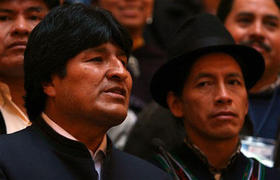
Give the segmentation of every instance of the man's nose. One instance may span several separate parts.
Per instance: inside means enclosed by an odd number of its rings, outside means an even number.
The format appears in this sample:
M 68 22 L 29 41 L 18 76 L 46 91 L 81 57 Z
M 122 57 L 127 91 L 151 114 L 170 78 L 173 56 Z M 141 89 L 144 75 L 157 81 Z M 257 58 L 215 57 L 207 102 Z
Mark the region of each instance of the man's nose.
M 114 57 L 108 62 L 110 62 L 109 67 L 107 74 L 107 76 L 110 80 L 111 79 L 119 81 L 122 81 L 129 77 L 130 75 L 130 74 L 125 66 L 122 62 L 121 60 L 116 57 Z
M 232 103 L 232 99 L 231 95 L 229 91 L 224 83 L 223 83 L 219 85 L 218 86 L 216 90 L 215 103 L 216 104 L 230 104 Z
M 255 22 L 251 25 L 250 32 L 250 37 L 255 39 L 259 41 L 264 41 L 265 37 L 265 31 L 262 23 L 258 21 L 256 22 Z
M 31 24 L 27 22 L 29 21 L 22 16 L 18 16 L 15 20 L 11 28 L 11 31 L 12 35 L 29 35 L 29 34 L 31 30 Z

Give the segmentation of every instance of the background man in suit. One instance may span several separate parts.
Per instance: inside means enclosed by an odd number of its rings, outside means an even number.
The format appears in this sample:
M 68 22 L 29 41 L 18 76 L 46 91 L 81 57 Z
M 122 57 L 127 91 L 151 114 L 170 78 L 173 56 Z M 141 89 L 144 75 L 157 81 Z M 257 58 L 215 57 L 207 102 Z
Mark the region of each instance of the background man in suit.
M 0 159 L 1 169 L 0 178 L 5 179 L 124 179 L 168 179 L 168 175 L 152 165 L 144 161 L 114 149 L 106 133 L 109 128 L 122 122 L 125 118 L 127 113 L 132 83 L 131 76 L 126 67 L 132 44 L 129 34 L 107 11 L 97 8 L 91 8 L 80 4 L 62 6 L 50 12 L 36 27 L 31 34 L 26 48 L 24 64 L 26 97 L 25 98 L 27 113 L 33 125 L 15 134 L 3 136 L 0 142 L 1 146 Z
M 0 3 L 0 134 L 11 133 L 24 128 L 31 124 L 27 118 L 23 100 L 24 92 L 23 62 L 24 50 L 25 50 L 28 37 L 31 31 L 42 19 L 48 12 L 52 8 L 59 4 L 59 0 L 1 0 Z

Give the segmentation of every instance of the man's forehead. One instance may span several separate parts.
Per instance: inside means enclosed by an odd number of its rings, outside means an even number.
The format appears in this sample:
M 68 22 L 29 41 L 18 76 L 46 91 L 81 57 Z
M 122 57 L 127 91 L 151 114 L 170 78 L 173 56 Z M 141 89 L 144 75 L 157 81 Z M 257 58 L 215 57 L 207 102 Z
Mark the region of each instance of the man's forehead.
M 102 44 L 98 46 L 89 48 L 84 50 L 80 52 L 77 56 L 79 56 L 83 59 L 86 59 L 96 55 L 104 55 L 106 56 L 111 55 L 113 54 L 118 56 L 122 56 L 126 57 L 126 55 L 124 51 L 116 45 L 112 43 L 108 42 L 103 44 Z
M 125 52 L 118 46 L 114 43 L 110 42 L 106 42 L 108 43 L 104 43 L 95 47 L 90 48 L 84 51 L 91 52 L 107 53 L 112 53 L 125 54 Z
M 223 74 L 223 76 L 228 77 L 236 76 L 237 77 L 241 77 L 243 76 L 241 68 L 239 64 L 236 59 L 229 55 L 224 53 L 212 53 L 210 54 L 204 55 L 197 59 L 191 67 L 190 71 L 190 75 L 192 75 L 195 79 L 205 77 L 212 77 L 218 74 Z
M 280 16 L 280 10 L 279 8 L 274 1 L 275 0 L 233 0 L 233 5 L 230 13 L 240 14 L 239 13 L 255 15 L 254 14 L 268 15 L 275 16 Z
M 0 0 L 0 8 L 3 9 L 12 9 L 20 7 L 22 8 L 35 7 L 43 7 L 41 6 L 47 7 L 47 5 L 44 0 Z M 24 7 L 22 6 L 23 4 L 24 6 Z

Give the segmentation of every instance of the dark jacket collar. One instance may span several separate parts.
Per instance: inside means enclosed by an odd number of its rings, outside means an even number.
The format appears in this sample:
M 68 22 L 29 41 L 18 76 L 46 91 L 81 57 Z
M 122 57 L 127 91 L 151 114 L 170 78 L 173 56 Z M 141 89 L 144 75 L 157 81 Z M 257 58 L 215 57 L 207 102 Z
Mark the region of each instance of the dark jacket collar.
M 33 126 L 39 130 L 41 135 L 50 143 L 56 148 L 63 152 L 76 157 L 87 158 L 92 158 L 87 148 L 83 143 L 69 139 L 59 134 L 48 125 L 42 118 L 43 117 L 38 117 L 35 122 L 34 121 L 32 126 Z M 106 155 L 106 159 L 110 159 L 110 157 L 112 149 L 112 143 L 109 137 L 107 135 L 107 144 Z
M 5 123 L 4 118 L 1 111 L 0 112 L 0 134 L 6 134 L 7 132 L 6 131 L 6 127 Z
M 230 160 L 228 162 L 226 167 L 222 169 L 218 169 L 212 166 L 209 162 L 207 158 L 203 152 L 195 145 L 189 140 L 187 139 L 185 139 L 184 142 L 189 149 L 195 154 L 201 161 L 202 162 L 206 165 L 211 173 L 213 173 L 213 174 L 222 172 L 223 170 L 228 168 L 235 161 L 237 157 L 240 153 L 241 144 L 239 140 L 239 142 L 237 146 L 235 151 L 230 158 Z
M 232 176 L 233 177 L 229 179 L 235 179 L 233 178 L 239 179 L 243 177 L 244 171 L 249 162 L 249 160 L 241 153 L 236 153 L 232 158 L 230 162 L 227 167 L 221 170 L 214 170 L 209 164 L 206 157 L 202 154 L 202 153 L 192 146 L 187 145 L 186 143 L 182 143 L 181 145 L 174 149 L 171 153 L 178 161 L 196 177 L 199 179 L 208 178 L 212 177 L 217 173 L 221 173 L 223 178 Z M 211 148 L 213 147 L 208 147 Z

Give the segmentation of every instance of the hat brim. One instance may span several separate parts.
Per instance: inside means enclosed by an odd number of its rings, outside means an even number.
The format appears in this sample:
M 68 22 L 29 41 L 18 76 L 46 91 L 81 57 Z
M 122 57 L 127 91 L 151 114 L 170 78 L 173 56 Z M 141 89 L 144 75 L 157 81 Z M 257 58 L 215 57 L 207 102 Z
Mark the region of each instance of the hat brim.
M 166 100 L 167 93 L 171 90 L 178 75 L 181 75 L 182 67 L 186 67 L 186 65 L 192 65 L 196 61 L 198 57 L 208 53 L 217 52 L 222 52 L 231 55 L 239 64 L 241 68 L 244 78 L 247 90 L 253 87 L 256 83 L 261 77 L 264 71 L 264 60 L 261 54 L 254 49 L 250 47 L 245 46 L 241 45 L 231 44 L 229 45 L 223 45 L 204 47 L 183 55 L 176 57 L 172 58 L 166 63 L 157 70 L 152 79 L 150 88 L 152 96 L 156 102 L 165 107 L 168 107 Z

